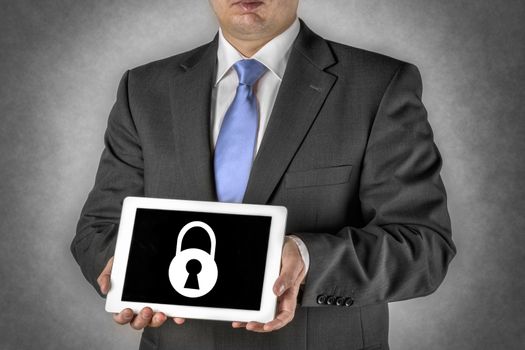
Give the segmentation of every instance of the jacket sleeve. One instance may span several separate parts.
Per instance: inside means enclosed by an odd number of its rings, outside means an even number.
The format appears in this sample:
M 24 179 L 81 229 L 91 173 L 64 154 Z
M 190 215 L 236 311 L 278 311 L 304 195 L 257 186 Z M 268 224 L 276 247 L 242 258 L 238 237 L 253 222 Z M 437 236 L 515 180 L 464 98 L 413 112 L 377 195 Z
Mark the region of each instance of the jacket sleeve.
M 446 193 L 439 174 L 441 167 L 441 157 L 433 141 L 433 134 L 427 119 L 427 114 L 421 100 L 422 90 L 420 74 L 415 66 L 403 63 L 393 77 L 384 93 L 371 129 L 362 165 L 359 194 L 364 227 L 344 227 L 335 233 L 293 233 L 303 240 L 309 250 L 310 264 L 301 302 L 303 306 L 319 306 L 318 295 L 330 295 L 347 298 L 356 306 L 402 300 L 430 294 L 438 287 L 444 278 L 449 264 L 456 251 L 451 238 L 450 221 L 446 205 Z
M 109 259 L 113 256 L 123 200 L 127 196 L 144 196 L 143 161 L 141 146 L 135 125 L 130 112 L 128 97 L 128 72 L 126 72 L 119 85 L 116 101 L 109 116 L 107 128 L 104 138 L 105 147 L 102 153 L 94 185 L 81 212 L 75 236 L 71 245 L 71 250 L 85 277 L 94 287 L 100 293 L 98 285 L 96 280 Z

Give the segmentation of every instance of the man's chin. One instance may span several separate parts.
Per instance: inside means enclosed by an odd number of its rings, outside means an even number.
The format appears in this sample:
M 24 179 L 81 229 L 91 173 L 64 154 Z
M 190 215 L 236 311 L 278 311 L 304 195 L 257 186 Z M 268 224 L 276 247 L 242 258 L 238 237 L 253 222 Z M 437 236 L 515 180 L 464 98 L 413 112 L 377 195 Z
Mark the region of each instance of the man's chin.
M 249 13 L 251 14 L 246 14 L 239 16 L 236 19 L 234 26 L 233 26 L 236 32 L 241 35 L 250 36 L 257 35 L 264 32 L 265 25 L 265 21 L 259 16 L 255 14 Z

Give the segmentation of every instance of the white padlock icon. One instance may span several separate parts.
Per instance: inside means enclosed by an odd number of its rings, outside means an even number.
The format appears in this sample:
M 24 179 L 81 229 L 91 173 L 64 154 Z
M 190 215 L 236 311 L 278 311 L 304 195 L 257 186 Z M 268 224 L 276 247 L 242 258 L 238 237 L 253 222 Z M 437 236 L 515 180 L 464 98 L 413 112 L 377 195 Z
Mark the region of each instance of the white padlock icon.
M 181 230 L 177 238 L 176 253 L 170 264 L 168 273 L 170 281 L 174 289 L 180 294 L 186 297 L 193 298 L 201 297 L 211 291 L 217 282 L 218 274 L 218 270 L 215 260 L 216 238 L 214 233 L 210 226 L 203 222 L 199 221 L 194 221 L 185 225 Z M 189 230 L 196 227 L 199 227 L 205 230 L 208 234 L 210 241 L 210 252 L 208 253 L 202 249 L 192 248 L 181 250 L 182 242 L 184 237 Z

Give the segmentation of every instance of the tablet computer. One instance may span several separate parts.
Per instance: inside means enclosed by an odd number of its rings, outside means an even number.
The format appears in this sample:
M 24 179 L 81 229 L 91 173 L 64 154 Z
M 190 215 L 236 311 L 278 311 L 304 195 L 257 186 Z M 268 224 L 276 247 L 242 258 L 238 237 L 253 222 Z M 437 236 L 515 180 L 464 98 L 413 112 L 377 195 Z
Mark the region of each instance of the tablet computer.
M 231 321 L 249 321 L 268 322 L 274 318 L 276 309 L 276 297 L 272 290 L 279 273 L 287 212 L 285 207 L 276 206 L 132 197 L 128 197 L 124 200 L 111 276 L 111 288 L 106 299 L 106 311 L 114 313 L 130 307 L 136 314 L 144 307 L 149 306 L 155 311 L 165 312 L 166 316 Z

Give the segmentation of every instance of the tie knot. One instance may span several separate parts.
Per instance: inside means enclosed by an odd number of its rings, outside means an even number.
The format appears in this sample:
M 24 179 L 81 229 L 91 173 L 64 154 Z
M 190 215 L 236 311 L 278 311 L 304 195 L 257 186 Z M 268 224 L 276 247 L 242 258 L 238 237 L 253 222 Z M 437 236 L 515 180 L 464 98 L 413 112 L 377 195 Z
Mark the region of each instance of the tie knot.
M 263 64 L 258 61 L 254 59 L 246 59 L 236 62 L 233 67 L 236 71 L 239 78 L 239 83 L 250 86 L 254 85 L 266 70 L 266 68 Z

